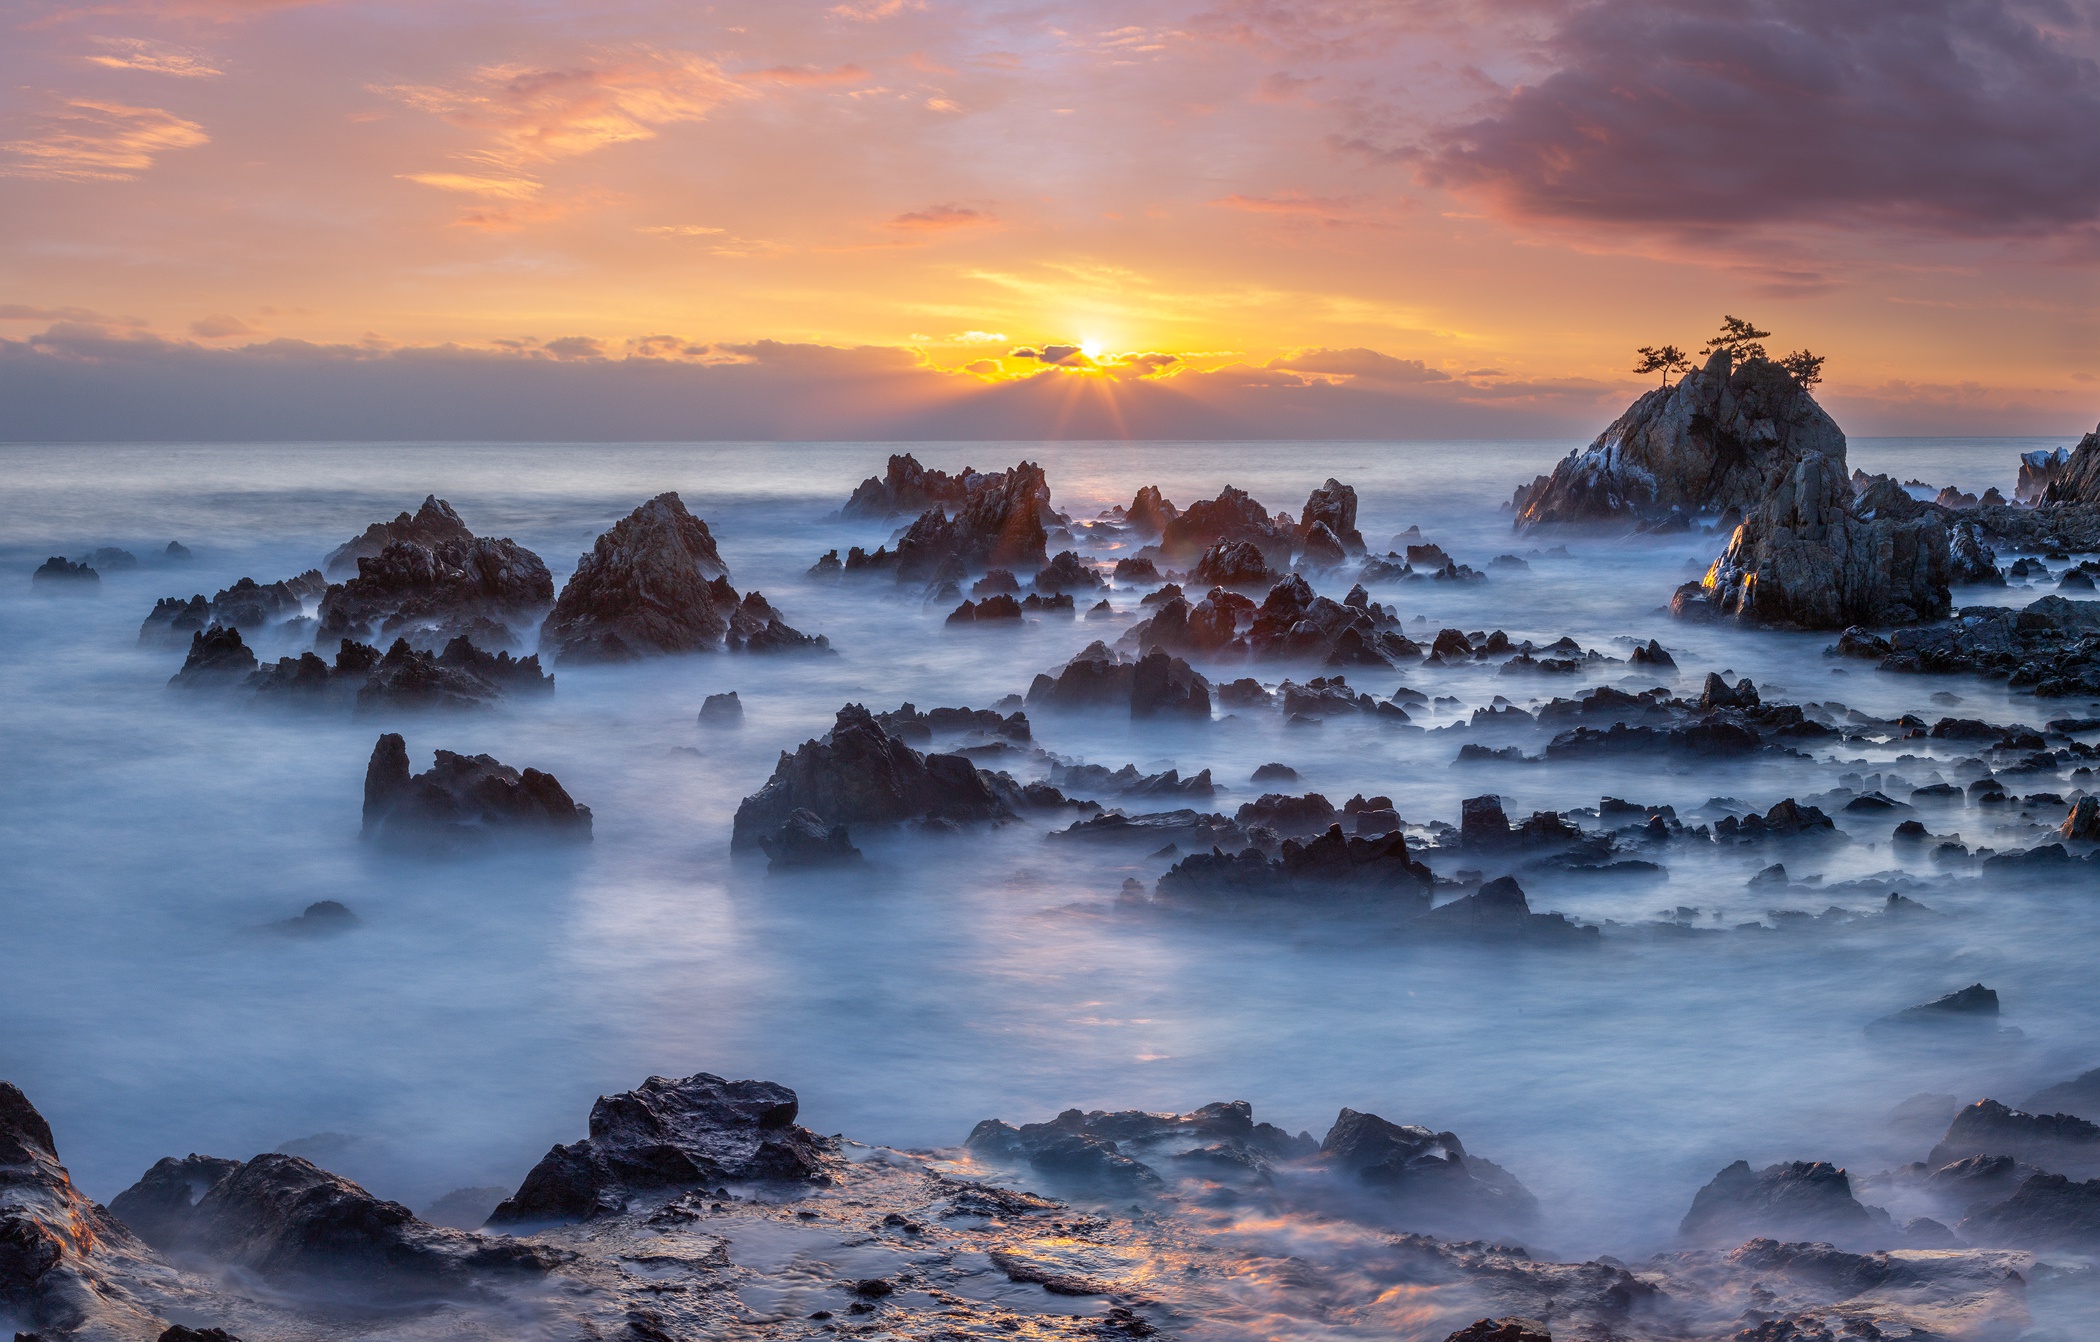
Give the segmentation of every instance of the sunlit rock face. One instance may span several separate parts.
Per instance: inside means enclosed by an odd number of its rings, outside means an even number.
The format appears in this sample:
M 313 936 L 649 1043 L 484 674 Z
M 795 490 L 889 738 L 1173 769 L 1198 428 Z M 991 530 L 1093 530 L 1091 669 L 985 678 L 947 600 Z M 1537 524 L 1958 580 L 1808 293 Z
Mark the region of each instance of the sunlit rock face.
M 1751 512 L 1803 458 L 1814 453 L 1831 459 L 1843 477 L 1847 438 L 1834 421 L 1788 373 L 1767 359 L 1751 359 L 1738 366 L 1722 350 L 1676 384 L 1646 393 L 1588 447 L 1563 459 L 1551 473 L 1517 492 L 1516 527 L 1521 530 L 1548 525 L 1632 525 L 1677 513 Z

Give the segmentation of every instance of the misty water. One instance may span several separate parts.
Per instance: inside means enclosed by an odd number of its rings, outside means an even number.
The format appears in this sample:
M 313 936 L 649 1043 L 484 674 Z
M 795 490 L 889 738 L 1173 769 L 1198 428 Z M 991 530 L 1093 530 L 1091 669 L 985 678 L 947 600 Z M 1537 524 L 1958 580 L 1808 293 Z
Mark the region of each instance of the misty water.
M 2100 1062 L 2090 970 L 2100 922 L 2090 891 L 1966 887 L 1920 896 L 1948 918 L 1840 929 L 1662 939 L 1644 925 L 1681 905 L 1715 928 L 1874 899 L 1752 893 L 1759 852 L 1673 860 L 1668 884 L 1537 883 L 1532 905 L 1610 927 L 1591 950 L 1413 943 L 1347 917 L 1209 918 L 1118 904 L 1126 877 L 1151 885 L 1168 860 L 1045 840 L 1066 816 L 944 838 L 856 833 L 866 871 L 780 877 L 729 850 L 730 816 L 785 751 L 827 729 L 841 703 L 987 706 L 1134 620 L 1139 590 L 1110 593 L 1117 616 L 952 632 L 915 587 L 806 577 L 823 551 L 887 541 L 891 526 L 835 520 L 854 483 L 881 470 L 892 445 L 349 445 L 0 448 L 0 595 L 2 1076 L 33 1096 L 82 1188 L 106 1201 L 164 1154 L 248 1155 L 306 1139 L 319 1162 L 418 1208 L 461 1185 L 513 1185 L 552 1142 L 577 1139 L 594 1096 L 700 1070 L 791 1085 L 811 1128 L 902 1147 L 952 1147 L 979 1118 L 1037 1121 L 1067 1107 L 1185 1110 L 1214 1099 L 1249 1099 L 1258 1118 L 1321 1135 L 1342 1105 L 1455 1132 L 1539 1195 L 1546 1251 L 1632 1255 L 1666 1247 L 1695 1189 L 1731 1160 L 1829 1159 L 1863 1173 L 1921 1158 L 1939 1129 L 1889 1120 L 1916 1093 L 2013 1101 Z M 739 590 L 760 589 L 796 628 L 830 636 L 837 658 L 692 657 L 558 671 L 555 694 L 452 717 L 265 711 L 164 689 L 182 654 L 136 642 L 153 600 L 298 574 L 365 527 L 437 493 L 480 535 L 509 536 L 542 555 L 560 582 L 597 533 L 660 490 L 676 490 L 712 530 Z M 1153 483 L 1183 505 L 1231 483 L 1294 513 L 1325 476 L 1354 485 L 1372 549 L 1411 524 L 1472 567 L 1512 552 L 1531 565 L 1477 584 L 1407 583 L 1379 590 L 1420 640 L 1449 625 L 1626 653 L 1632 640 L 1661 639 L 1692 689 L 1710 669 L 1753 677 L 1768 699 L 2034 723 L 2090 706 L 2012 696 L 2000 682 L 1895 676 L 1823 655 L 1830 637 L 1673 624 L 1665 605 L 1726 539 L 1697 533 L 1618 542 L 1512 537 L 1502 501 L 1573 444 L 915 444 L 929 466 L 1045 464 L 1057 507 L 1082 521 Z M 1249 771 L 1281 760 L 1329 799 L 1388 794 L 1409 826 L 1457 819 L 1461 797 L 1499 792 L 1513 816 L 1622 798 L 1689 811 L 1719 795 L 1762 807 L 1888 767 L 1923 784 L 1946 743 L 1814 746 L 1814 762 L 1453 766 L 1466 733 L 1394 729 L 1365 717 L 1288 730 L 1273 710 L 1220 710 L 1209 725 L 1031 713 L 1037 744 L 1071 760 L 1214 772 L 1225 813 L 1260 793 Z M 375 853 L 357 838 L 364 763 L 380 730 L 402 730 L 418 770 L 437 746 L 549 771 L 596 814 L 587 848 L 427 860 Z M 1349 675 L 1381 697 L 1400 684 L 1457 700 L 1415 715 L 1421 728 L 1463 721 L 1499 693 L 1520 705 L 1602 684 L 1663 684 L 1625 665 L 1586 678 L 1498 676 L 1493 666 Z M 2056 441 L 1855 441 L 1851 464 L 1968 489 L 2010 488 L 2018 452 Z M 2013 1036 L 1898 1047 L 1863 1031 L 1870 1020 L 1979 980 L 1999 990 Z M 1856 841 L 1789 868 L 1833 883 L 1902 867 L 1931 875 L 1923 854 L 1890 847 L 1891 817 L 1838 816 Z M 27 575 L 45 555 L 129 548 L 143 567 L 105 574 L 99 596 L 37 597 Z M 341 937 L 294 939 L 262 930 L 322 898 L 346 903 L 362 923 Z M 1957 807 L 1929 827 L 2002 848 L 1995 813 Z M 697 725 L 705 695 L 735 689 L 746 707 L 741 729 Z M 2016 589 L 1957 593 L 1957 602 L 2032 600 Z M 196 552 L 181 569 L 154 560 L 171 538 Z M 1317 668 L 1253 668 L 1268 683 Z M 262 635 L 265 659 L 299 650 Z

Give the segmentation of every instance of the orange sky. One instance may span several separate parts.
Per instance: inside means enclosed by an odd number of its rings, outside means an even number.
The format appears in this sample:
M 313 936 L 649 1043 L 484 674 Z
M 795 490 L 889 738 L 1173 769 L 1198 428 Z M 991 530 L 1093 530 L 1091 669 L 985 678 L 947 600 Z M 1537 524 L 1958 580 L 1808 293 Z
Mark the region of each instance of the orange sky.
M 1220 382 L 1404 388 L 1489 431 L 1599 427 L 1640 383 L 1627 372 L 1635 344 L 1698 344 L 1726 310 L 1829 356 L 1827 399 L 1853 432 L 2067 432 L 2100 418 L 2095 269 L 2100 263 L 2100 90 L 2092 3 L 1616 0 L 1217 0 L 1042 4 L 885 0 L 838 3 L 376 3 L 371 0 L 136 0 L 64 5 L 13 2 L 1 147 L 0 332 L 19 368 L 107 356 L 111 341 L 238 351 L 288 340 L 377 351 L 452 343 L 544 360 L 750 361 L 758 343 L 906 349 L 960 390 L 1015 376 L 1166 380 L 1199 399 Z M 1046 373 L 1046 346 L 1082 346 Z

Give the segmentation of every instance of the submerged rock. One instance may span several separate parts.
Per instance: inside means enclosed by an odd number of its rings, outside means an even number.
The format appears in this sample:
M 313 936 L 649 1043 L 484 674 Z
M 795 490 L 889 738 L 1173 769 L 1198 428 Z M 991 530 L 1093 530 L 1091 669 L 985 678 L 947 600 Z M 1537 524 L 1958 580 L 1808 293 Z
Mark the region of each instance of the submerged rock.
M 1935 513 L 1904 517 L 1854 510 L 1841 458 L 1812 454 L 1802 458 L 1747 517 L 1702 582 L 1683 585 L 1672 600 L 1672 612 L 1680 617 L 1724 616 L 1759 624 L 1838 630 L 1854 625 L 1885 626 L 1939 618 L 1949 610 L 1950 561 L 1947 528 Z
M 43 593 L 82 593 L 99 591 L 101 579 L 97 571 L 85 563 L 74 563 L 61 556 L 51 556 L 32 573 L 32 589 Z
M 761 836 L 776 835 L 796 811 L 807 811 L 823 825 L 891 824 L 914 820 L 938 820 L 962 823 L 1015 818 L 1015 810 L 993 777 L 976 768 L 965 755 L 922 754 L 891 734 L 860 704 L 848 704 L 839 710 L 832 730 L 821 739 L 805 741 L 793 754 L 783 753 L 766 786 L 742 800 L 733 823 L 732 849 L 746 851 L 761 847 Z
M 635 1090 L 598 1098 L 591 1111 L 586 1140 L 552 1148 L 489 1218 L 490 1226 L 581 1220 L 618 1212 L 636 1195 L 735 1181 L 823 1181 L 832 1158 L 826 1140 L 795 1124 L 799 1106 L 796 1092 L 774 1083 L 754 1080 L 731 1081 L 705 1072 L 681 1079 L 652 1076 Z
M 1844 482 L 1846 441 L 1843 432 L 1790 374 L 1768 359 L 1752 358 L 1737 366 L 1724 350 L 1673 385 L 1645 393 L 1588 447 L 1563 459 L 1553 471 L 1519 492 L 1515 526 L 1520 530 L 1548 524 L 1633 524 L 1683 512 L 1754 511 L 1805 458 L 1816 454 L 1831 460 L 1839 483 Z
M 438 749 L 432 769 L 412 776 L 403 736 L 389 732 L 379 737 L 367 766 L 361 837 L 399 847 L 431 848 L 504 837 L 518 839 L 536 835 L 563 841 L 588 842 L 591 837 L 591 811 L 574 802 L 555 777 L 530 767 L 520 772 L 484 754 L 470 757 Z
M 698 713 L 699 725 L 724 727 L 741 725 L 743 718 L 743 709 L 737 691 L 707 695 Z
M 1564 945 L 1596 945 L 1600 939 L 1598 928 L 1574 923 L 1558 912 L 1533 913 L 1521 885 L 1507 875 L 1486 883 L 1479 890 L 1428 911 L 1417 925 L 1422 932 L 1484 940 L 1502 940 Z
M 1698 1243 L 1735 1243 L 1754 1236 L 1767 1235 L 1783 1239 L 1855 1243 L 1874 1232 L 1875 1220 L 1854 1196 L 1847 1171 L 1825 1162 L 1787 1162 L 1756 1171 L 1740 1159 L 1720 1172 L 1699 1191 L 1679 1228 L 1680 1237 Z

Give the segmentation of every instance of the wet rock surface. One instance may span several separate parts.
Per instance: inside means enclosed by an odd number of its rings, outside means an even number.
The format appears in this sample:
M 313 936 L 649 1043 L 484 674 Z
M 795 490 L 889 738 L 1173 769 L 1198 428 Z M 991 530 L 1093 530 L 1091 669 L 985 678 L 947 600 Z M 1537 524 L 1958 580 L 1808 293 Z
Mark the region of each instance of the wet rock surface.
M 573 800 L 554 776 L 529 767 L 521 772 L 484 754 L 471 757 L 440 749 L 430 770 L 412 775 L 404 738 L 396 733 L 381 734 L 369 760 L 365 779 L 362 837 L 389 846 L 414 850 L 455 848 L 495 841 L 518 842 L 539 838 L 563 842 L 588 842 L 591 836 L 591 811 Z

